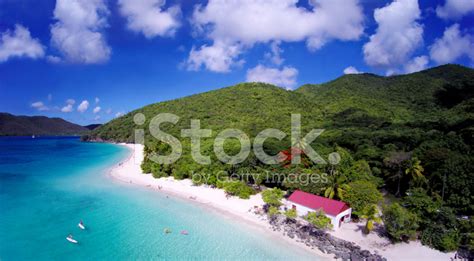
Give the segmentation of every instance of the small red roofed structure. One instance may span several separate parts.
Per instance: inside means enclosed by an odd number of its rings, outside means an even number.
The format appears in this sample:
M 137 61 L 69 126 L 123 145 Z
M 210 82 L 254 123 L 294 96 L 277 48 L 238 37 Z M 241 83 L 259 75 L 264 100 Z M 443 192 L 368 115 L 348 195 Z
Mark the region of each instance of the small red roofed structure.
M 330 219 L 334 229 L 338 229 L 341 225 L 342 222 L 349 222 L 351 215 L 351 210 L 350 206 L 346 203 L 341 201 L 331 199 L 319 196 L 309 193 L 297 190 L 292 193 L 288 199 L 290 205 L 289 207 L 296 209 L 299 216 L 305 216 L 309 212 L 313 212 L 318 210 L 322 210 L 326 215 Z

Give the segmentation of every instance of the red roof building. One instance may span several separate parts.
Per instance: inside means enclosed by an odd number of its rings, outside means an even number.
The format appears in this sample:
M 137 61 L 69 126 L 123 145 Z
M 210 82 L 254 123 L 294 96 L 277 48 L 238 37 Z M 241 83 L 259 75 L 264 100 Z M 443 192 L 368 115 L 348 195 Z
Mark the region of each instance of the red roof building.
M 350 206 L 346 203 L 341 201 L 331 199 L 319 196 L 309 193 L 298 190 L 296 190 L 289 196 L 288 200 L 291 204 L 291 208 L 295 208 L 300 216 L 303 216 L 312 211 L 322 210 L 331 219 L 334 228 L 338 228 L 341 224 L 342 221 L 347 222 L 350 220 L 351 210 Z

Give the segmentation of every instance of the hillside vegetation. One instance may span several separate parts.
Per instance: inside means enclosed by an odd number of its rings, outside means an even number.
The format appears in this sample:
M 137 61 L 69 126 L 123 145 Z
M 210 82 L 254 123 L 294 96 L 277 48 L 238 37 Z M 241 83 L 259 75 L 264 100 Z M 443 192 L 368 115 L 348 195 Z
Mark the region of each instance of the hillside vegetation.
M 60 118 L 50 118 L 43 116 L 17 116 L 7 113 L 0 113 L 0 136 L 19 136 L 42 135 L 81 135 L 85 134 L 90 130 L 84 127 L 64 120 Z
M 254 191 L 246 185 L 261 184 L 280 187 L 289 190 L 298 189 L 346 201 L 351 204 L 355 215 L 367 218 L 373 211 L 373 204 L 382 206 L 380 191 L 388 192 L 386 199 L 390 197 L 393 207 L 384 208 L 384 217 L 393 240 L 406 240 L 418 236 L 423 243 L 442 250 L 454 250 L 461 246 L 465 249 L 474 249 L 474 228 L 472 219 L 461 217 L 474 215 L 474 158 L 472 154 L 474 127 L 474 70 L 456 65 L 445 65 L 413 74 L 385 77 L 370 74 L 346 75 L 328 83 L 313 85 L 305 85 L 294 91 L 287 91 L 281 88 L 261 83 L 247 83 L 178 99 L 149 105 L 114 120 L 96 129 L 84 139 L 129 142 L 134 142 L 134 129 L 146 129 L 150 120 L 159 113 L 174 113 L 181 118 L 177 125 L 163 124 L 165 131 L 179 138 L 183 145 L 184 155 L 172 165 L 160 165 L 146 159 L 141 168 L 157 177 L 173 175 L 177 178 L 189 178 L 196 172 L 208 173 L 212 177 L 205 182 L 225 189 L 231 194 L 246 197 Z M 303 135 L 313 128 L 324 128 L 325 132 L 310 145 L 326 159 L 329 153 L 336 151 L 341 155 L 341 162 L 335 166 L 316 164 L 304 157 L 300 165 L 288 165 L 288 158 L 280 164 L 264 165 L 252 155 L 245 161 L 237 165 L 229 165 L 219 162 L 214 155 L 212 138 L 202 140 L 202 154 L 212 156 L 212 165 L 200 165 L 193 161 L 189 152 L 189 138 L 180 137 L 180 129 L 189 128 L 191 119 L 201 119 L 201 128 L 212 129 L 214 137 L 220 130 L 228 128 L 241 129 L 252 138 L 264 128 L 278 128 L 289 135 L 281 141 L 270 139 L 263 146 L 269 154 L 287 155 L 297 145 L 289 143 L 291 113 L 301 113 Z M 154 152 L 165 156 L 171 150 L 167 143 L 153 139 L 147 132 L 145 152 L 148 156 Z M 306 173 L 329 173 L 327 182 L 307 183 L 289 180 L 290 173 L 300 175 Z M 282 173 L 285 179 L 270 182 L 257 176 L 250 178 L 242 174 L 247 173 Z M 225 142 L 225 150 L 230 154 L 237 153 L 241 146 L 233 140 Z M 132 121 L 135 113 L 143 113 L 146 117 L 146 124 L 138 126 Z M 401 230 L 396 221 L 404 218 L 412 225 Z M 217 178 L 235 173 L 231 182 L 222 182 Z

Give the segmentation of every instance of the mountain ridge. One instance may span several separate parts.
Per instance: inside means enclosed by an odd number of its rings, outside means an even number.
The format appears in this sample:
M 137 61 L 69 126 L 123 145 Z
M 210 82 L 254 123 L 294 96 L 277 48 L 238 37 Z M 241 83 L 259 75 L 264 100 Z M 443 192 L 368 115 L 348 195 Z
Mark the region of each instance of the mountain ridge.
M 87 128 L 67 121 L 58 117 L 51 118 L 44 116 L 31 116 L 15 115 L 8 113 L 0 112 L 0 136 L 20 136 L 43 135 L 59 136 L 66 135 L 83 135 L 89 131 Z

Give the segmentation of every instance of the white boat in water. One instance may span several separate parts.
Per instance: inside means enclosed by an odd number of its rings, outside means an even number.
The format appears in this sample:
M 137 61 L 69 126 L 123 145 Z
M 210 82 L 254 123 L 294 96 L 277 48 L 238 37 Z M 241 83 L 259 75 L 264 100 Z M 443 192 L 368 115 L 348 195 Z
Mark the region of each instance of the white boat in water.
M 78 224 L 78 227 L 83 230 L 85 230 L 86 229 L 83 223 L 82 222 Z
M 74 238 L 70 235 L 71 236 L 66 237 L 67 240 L 72 243 L 76 244 L 79 242 L 77 240 L 73 239 Z

